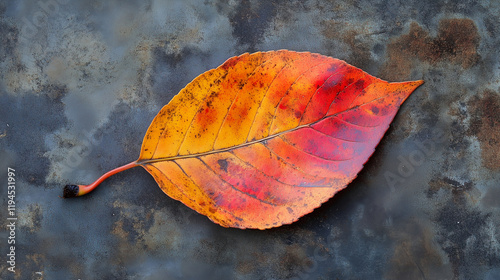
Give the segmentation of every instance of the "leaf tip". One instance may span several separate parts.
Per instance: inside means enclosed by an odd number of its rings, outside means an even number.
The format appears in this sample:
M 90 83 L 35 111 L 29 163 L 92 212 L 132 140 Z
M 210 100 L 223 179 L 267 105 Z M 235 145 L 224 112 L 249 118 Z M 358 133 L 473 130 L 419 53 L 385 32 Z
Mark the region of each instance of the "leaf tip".
M 424 84 L 424 80 L 417 80 L 413 81 L 409 81 L 403 82 L 390 83 L 401 87 L 404 89 L 404 90 L 412 92 L 413 91 L 421 85 Z
M 394 93 L 399 96 L 402 97 L 401 103 L 405 101 L 413 91 L 414 91 L 425 82 L 423 80 L 418 80 L 414 81 L 409 81 L 401 82 L 389 83 L 387 89 L 386 89 L 390 94 L 390 92 Z
M 419 87 L 421 85 L 425 83 L 425 81 L 423 80 L 418 80 L 410 82 L 411 84 L 412 85 L 413 85 L 415 89 Z
M 424 80 L 415 80 L 417 81 L 413 81 L 405 82 L 404 85 L 404 91 L 406 91 L 406 97 L 407 97 L 420 86 L 423 84 L 424 84 Z

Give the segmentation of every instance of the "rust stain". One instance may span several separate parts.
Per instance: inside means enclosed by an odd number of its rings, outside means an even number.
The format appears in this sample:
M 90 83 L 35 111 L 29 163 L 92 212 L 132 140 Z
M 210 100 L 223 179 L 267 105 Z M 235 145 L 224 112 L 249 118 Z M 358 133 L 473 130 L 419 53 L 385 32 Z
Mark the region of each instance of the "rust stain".
M 284 279 L 299 278 L 311 268 L 319 264 L 315 263 L 314 256 L 315 249 L 326 250 L 326 244 L 324 240 L 318 239 L 314 232 L 302 229 L 297 229 L 297 231 L 287 237 L 286 241 L 272 236 L 267 236 L 259 246 L 251 245 L 254 243 L 241 243 L 234 241 L 236 245 L 232 245 L 233 250 L 237 252 L 248 252 L 245 254 L 237 254 L 236 263 L 236 271 L 242 275 L 249 275 L 263 271 L 270 270 L 274 271 L 271 278 L 276 279 Z M 261 236 L 259 240 L 263 240 Z
M 477 51 L 480 41 L 480 36 L 476 25 L 472 19 L 442 19 L 439 24 L 439 28 L 437 36 L 433 37 L 416 22 L 411 22 L 409 33 L 392 40 L 387 47 L 388 62 L 383 66 L 380 74 L 384 79 L 393 80 L 401 80 L 408 79 L 411 71 L 416 65 L 416 61 L 421 61 L 433 64 L 443 61 L 447 61 L 452 63 L 461 65 L 464 68 L 469 68 L 476 64 L 480 57 Z
M 123 240 L 127 240 L 128 238 L 128 232 L 124 230 L 124 224 L 122 220 L 119 220 L 114 223 L 111 233 L 116 236 Z
M 46 264 L 46 259 L 44 255 L 36 253 L 34 253 L 26 256 L 27 262 L 27 266 L 31 268 L 32 268 L 31 275 L 30 279 L 34 279 L 41 280 L 45 279 L 44 274 L 44 270 L 43 266 L 45 262 Z
M 432 198 L 438 191 L 442 193 L 436 197 L 439 207 L 434 215 L 433 221 L 438 225 L 438 230 L 433 238 L 439 245 L 441 249 L 447 255 L 453 273 L 453 277 L 428 277 L 428 279 L 458 279 L 462 276 L 466 279 L 470 279 L 471 272 L 467 267 L 480 266 L 490 261 L 489 256 L 498 249 L 494 244 L 490 229 L 492 214 L 491 212 L 482 212 L 475 206 L 481 197 L 481 191 L 477 189 L 471 181 L 461 182 L 445 177 L 443 178 L 434 178 L 429 184 L 428 197 Z M 469 260 L 468 256 L 475 256 Z M 442 199 L 447 196 L 448 198 Z
M 472 121 L 469 130 L 469 134 L 476 136 L 480 143 L 482 162 L 483 166 L 493 171 L 497 171 L 500 170 L 500 130 L 497 128 L 500 127 L 500 94 L 490 90 L 486 90 L 483 94 L 474 96 L 469 102 L 468 106 L 471 110 Z
M 326 20 L 322 22 L 322 35 L 327 39 L 333 40 L 334 39 L 341 40 L 350 47 L 351 53 L 349 57 L 349 63 L 356 66 L 361 67 L 370 63 L 371 57 L 370 50 L 368 46 L 356 38 L 360 35 L 365 35 L 369 33 L 369 30 L 362 25 L 355 27 L 352 26 L 346 27 L 346 23 L 341 22 L 333 20 Z
M 255 265 L 253 262 L 249 261 L 241 262 L 241 261 L 237 263 L 236 268 L 239 274 L 246 275 L 250 274 L 251 273 L 255 270 Z
M 137 251 L 146 250 L 160 250 L 174 254 L 180 247 L 179 241 L 182 237 L 180 226 L 176 218 L 167 212 L 157 211 L 123 201 L 114 201 L 113 207 L 117 213 L 116 219 L 110 232 L 115 236 L 119 246 L 116 247 L 114 253 L 116 257 L 111 261 L 115 264 L 124 265 L 133 262 Z
M 457 204 L 464 204 L 468 202 L 471 206 L 476 204 L 479 200 L 481 193 L 474 185 L 473 183 L 469 181 L 464 183 L 462 183 L 447 177 L 434 179 L 429 182 L 429 188 L 426 193 L 427 193 L 427 197 L 431 198 L 437 193 L 441 190 L 444 190 L 451 193 L 453 202 Z
M 263 247 L 256 247 L 249 244 L 245 244 L 245 246 L 239 246 L 236 250 L 240 252 L 245 251 L 250 253 L 246 254 L 238 254 L 236 265 L 236 269 L 240 275 L 247 275 L 255 273 L 268 267 L 274 261 L 273 255 L 268 252 L 267 253 Z M 272 247 L 273 251 L 276 248 Z
M 305 268 L 312 267 L 313 261 L 307 254 L 302 246 L 298 244 L 293 244 L 286 247 L 285 252 L 281 257 L 278 266 L 283 275 L 282 276 L 288 278 L 286 279 L 293 277 L 297 275 L 301 272 L 301 269 Z
M 438 247 L 433 239 L 435 235 L 426 227 L 417 223 L 408 225 L 414 234 L 411 236 L 400 236 L 401 240 L 395 248 L 388 270 L 385 275 L 386 279 L 452 279 L 451 267 L 444 262 L 442 254 L 438 251 Z
M 112 204 L 117 213 L 117 219 L 114 223 L 111 232 L 117 239 L 119 246 L 115 247 L 116 251 L 114 254 L 118 257 L 112 259 L 112 263 L 120 265 L 125 265 L 133 260 L 135 251 L 145 247 L 143 239 L 144 233 L 144 224 L 140 221 L 144 220 L 145 212 L 144 214 L 144 209 L 128 203 L 120 201 L 116 201 Z
M 39 204 L 30 204 L 27 208 L 27 210 L 25 211 L 20 212 L 19 217 L 19 226 L 23 228 L 23 229 L 27 229 L 30 233 L 36 232 L 41 228 L 41 224 L 43 219 L 43 213 L 42 209 Z

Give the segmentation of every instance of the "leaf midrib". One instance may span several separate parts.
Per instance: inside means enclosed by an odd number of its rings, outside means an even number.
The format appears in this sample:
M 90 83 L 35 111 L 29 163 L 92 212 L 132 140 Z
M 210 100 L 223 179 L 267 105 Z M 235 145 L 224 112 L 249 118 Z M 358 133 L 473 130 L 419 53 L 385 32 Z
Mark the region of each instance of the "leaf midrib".
M 226 152 L 236 149 L 248 146 L 269 140 L 284 134 L 288 133 L 304 128 L 309 127 L 315 124 L 328 118 L 335 117 L 340 114 L 353 110 L 361 106 L 363 106 L 386 96 L 384 96 L 375 99 L 363 104 L 358 105 L 338 113 L 331 115 L 325 116 L 311 123 L 297 126 L 297 127 L 280 132 L 263 138 L 243 143 L 233 146 L 226 148 L 199 153 L 194 154 L 182 155 L 167 157 L 158 158 L 143 160 L 137 160 L 137 164 L 143 165 L 166 161 L 174 161 L 179 159 L 194 158 L 200 157 L 208 155 Z

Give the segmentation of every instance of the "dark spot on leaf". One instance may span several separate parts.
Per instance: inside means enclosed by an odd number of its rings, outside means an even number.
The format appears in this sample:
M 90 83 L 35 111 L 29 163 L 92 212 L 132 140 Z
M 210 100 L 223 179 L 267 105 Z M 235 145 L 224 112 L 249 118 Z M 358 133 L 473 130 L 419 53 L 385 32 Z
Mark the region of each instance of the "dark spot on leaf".
M 221 159 L 217 161 L 218 164 L 220 169 L 223 170 L 225 171 L 223 172 L 227 172 L 227 170 L 228 164 L 227 159 Z
M 365 80 L 361 79 L 357 81 L 356 81 L 354 85 L 356 88 L 360 89 L 364 88 Z

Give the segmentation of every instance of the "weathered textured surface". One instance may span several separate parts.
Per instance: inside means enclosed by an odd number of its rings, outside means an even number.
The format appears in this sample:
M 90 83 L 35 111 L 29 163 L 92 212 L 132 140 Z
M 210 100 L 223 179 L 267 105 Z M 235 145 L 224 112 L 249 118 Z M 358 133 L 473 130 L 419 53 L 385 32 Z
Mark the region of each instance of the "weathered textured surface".
M 401 279 L 500 279 L 500 204 L 498 199 L 500 175 L 500 61 L 500 6 L 494 1 L 375 1 L 185 1 L 108 1 L 105 5 L 97 1 L 26 0 L 22 1 L 0 1 L 0 182 L 5 187 L 7 167 L 16 168 L 18 225 L 16 236 L 17 259 L 15 276 L 6 270 L 7 234 L 4 227 L 0 233 L 0 279 Z M 69 183 L 89 183 L 109 169 L 136 159 L 145 130 L 160 108 L 197 75 L 222 63 L 229 57 L 246 52 L 281 49 L 316 52 L 341 59 L 383 79 L 393 81 L 423 79 L 427 82 L 406 101 L 371 159 L 352 185 L 315 211 L 291 225 L 265 231 L 228 229 L 220 227 L 163 194 L 149 174 L 138 168 L 116 175 L 87 197 L 69 200 L 59 198 L 62 186 Z M 6 209 L 6 188 L 1 187 L 2 208 Z M 5 223 L 7 213 L 2 209 L 0 219 Z

